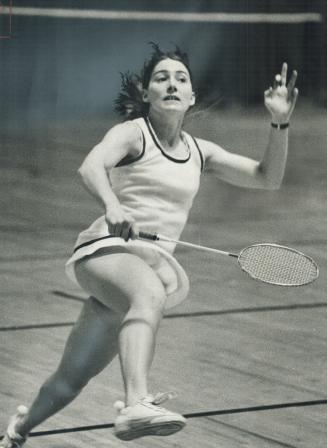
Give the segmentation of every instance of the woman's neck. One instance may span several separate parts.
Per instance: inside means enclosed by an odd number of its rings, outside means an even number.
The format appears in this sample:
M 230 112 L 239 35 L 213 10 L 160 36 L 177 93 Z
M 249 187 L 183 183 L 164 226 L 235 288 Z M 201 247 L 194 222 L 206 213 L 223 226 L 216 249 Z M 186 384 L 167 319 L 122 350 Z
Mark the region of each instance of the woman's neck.
M 182 126 L 184 117 L 174 115 L 170 114 L 169 116 L 160 114 L 160 115 L 154 111 L 150 111 L 148 116 L 151 124 L 156 134 L 160 141 L 163 146 L 173 148 L 177 146 L 180 141 Z

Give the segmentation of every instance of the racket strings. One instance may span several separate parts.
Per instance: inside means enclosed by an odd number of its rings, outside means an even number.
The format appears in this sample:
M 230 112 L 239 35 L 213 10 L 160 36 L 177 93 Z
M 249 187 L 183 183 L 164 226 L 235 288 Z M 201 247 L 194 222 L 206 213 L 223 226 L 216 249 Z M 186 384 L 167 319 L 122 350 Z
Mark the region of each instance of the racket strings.
M 243 250 L 240 255 L 238 260 L 242 269 L 254 278 L 268 283 L 289 286 L 296 286 L 309 283 L 316 279 L 318 273 L 317 267 L 313 260 L 301 253 L 286 247 L 270 244 L 257 244 L 249 247 Z

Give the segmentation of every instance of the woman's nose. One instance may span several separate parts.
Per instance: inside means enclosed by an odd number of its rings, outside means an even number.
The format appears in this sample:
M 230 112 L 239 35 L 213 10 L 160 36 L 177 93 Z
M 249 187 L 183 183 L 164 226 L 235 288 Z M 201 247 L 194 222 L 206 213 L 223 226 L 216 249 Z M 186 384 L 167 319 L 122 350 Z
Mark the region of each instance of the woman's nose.
M 176 92 L 177 90 L 175 83 L 175 81 L 171 79 L 170 78 L 168 87 L 167 89 L 168 93 Z

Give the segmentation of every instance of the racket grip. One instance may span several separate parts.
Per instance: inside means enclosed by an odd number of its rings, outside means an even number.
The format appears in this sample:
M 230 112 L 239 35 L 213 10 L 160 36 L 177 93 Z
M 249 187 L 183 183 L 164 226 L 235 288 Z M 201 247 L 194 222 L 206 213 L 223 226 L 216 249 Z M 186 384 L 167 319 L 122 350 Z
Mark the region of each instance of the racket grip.
M 155 241 L 159 240 L 158 236 L 155 234 L 150 233 L 141 231 L 139 231 L 138 237 L 141 238 L 149 240 Z

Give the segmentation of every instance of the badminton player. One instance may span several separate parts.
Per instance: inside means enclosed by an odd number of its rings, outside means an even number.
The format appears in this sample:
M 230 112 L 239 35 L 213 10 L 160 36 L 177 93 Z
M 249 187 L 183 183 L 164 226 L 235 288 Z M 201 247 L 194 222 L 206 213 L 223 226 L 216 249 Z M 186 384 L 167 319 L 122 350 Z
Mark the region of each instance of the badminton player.
M 165 309 L 175 306 L 186 298 L 190 285 L 183 269 L 174 257 L 174 245 L 146 242 L 137 239 L 139 229 L 165 234 L 174 239 L 178 239 L 186 223 L 191 206 L 199 187 L 201 174 L 209 170 L 215 172 L 218 178 L 241 187 L 267 189 L 277 189 L 282 182 L 287 156 L 289 122 L 297 99 L 296 72 L 292 73 L 287 83 L 287 65 L 284 63 L 272 86 L 264 93 L 264 101 L 270 115 L 266 125 L 270 127 L 269 139 L 260 161 L 228 152 L 216 144 L 202 139 L 195 139 L 183 130 L 184 115 L 196 101 L 187 55 L 177 48 L 166 53 L 153 43 L 153 52 L 146 63 L 141 77 L 125 76 L 117 105 L 118 110 L 125 115 L 125 120 L 108 131 L 101 142 L 92 149 L 80 167 L 79 173 L 86 188 L 102 206 L 102 216 L 78 236 L 73 256 L 66 265 L 68 275 L 90 295 L 69 337 L 59 367 L 42 386 L 31 407 L 19 406 L 17 412 L 11 419 L 4 438 L 0 444 L 2 448 L 20 448 L 33 428 L 63 408 L 77 396 L 91 379 L 106 367 L 118 353 L 125 390 L 123 400 L 116 403 L 117 415 L 114 432 L 119 439 L 128 440 L 147 435 L 170 435 L 182 429 L 186 422 L 182 415 L 168 410 L 160 405 L 170 394 L 150 394 L 147 379 L 154 354 L 157 332 Z

